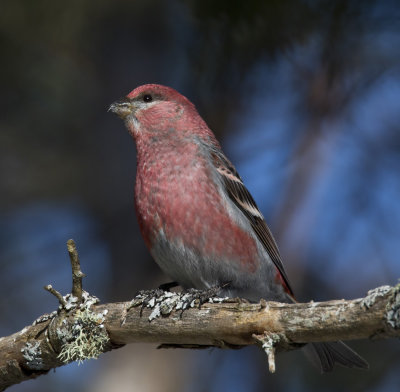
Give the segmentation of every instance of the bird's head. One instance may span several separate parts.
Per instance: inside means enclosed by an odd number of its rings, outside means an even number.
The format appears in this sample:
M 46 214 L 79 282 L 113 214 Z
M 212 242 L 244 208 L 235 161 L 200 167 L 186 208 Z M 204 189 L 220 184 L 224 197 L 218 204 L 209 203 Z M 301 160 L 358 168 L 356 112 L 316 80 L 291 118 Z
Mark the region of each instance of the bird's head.
M 109 110 L 117 115 L 124 120 L 129 131 L 135 139 L 150 136 L 159 136 L 167 133 L 192 130 L 205 125 L 192 103 L 185 97 L 172 88 L 155 84 L 148 84 L 136 88 L 125 97 L 111 104 Z

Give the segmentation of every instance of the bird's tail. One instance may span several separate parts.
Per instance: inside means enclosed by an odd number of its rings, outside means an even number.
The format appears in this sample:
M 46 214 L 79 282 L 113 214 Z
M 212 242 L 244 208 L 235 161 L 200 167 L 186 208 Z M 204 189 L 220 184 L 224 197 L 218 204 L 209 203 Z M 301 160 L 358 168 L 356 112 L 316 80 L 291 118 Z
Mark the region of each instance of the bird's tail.
M 369 365 L 365 360 L 349 347 L 341 341 L 336 342 L 322 343 L 314 343 L 306 345 L 304 348 L 306 354 L 313 364 L 320 368 L 321 373 L 332 371 L 335 363 L 339 364 L 345 367 L 351 368 L 368 369 Z

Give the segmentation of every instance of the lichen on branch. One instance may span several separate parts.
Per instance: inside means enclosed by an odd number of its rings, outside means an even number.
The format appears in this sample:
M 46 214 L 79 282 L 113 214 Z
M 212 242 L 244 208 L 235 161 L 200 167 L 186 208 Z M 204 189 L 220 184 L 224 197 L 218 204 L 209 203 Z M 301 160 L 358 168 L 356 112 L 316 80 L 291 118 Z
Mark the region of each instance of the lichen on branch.
M 46 288 L 57 297 L 60 304 L 58 310 L 40 317 L 19 332 L 7 337 L 0 338 L 0 392 L 9 386 L 45 373 L 67 362 L 96 358 L 103 352 L 131 343 L 140 342 L 160 343 L 162 347 L 200 348 L 205 347 L 237 348 L 255 344 L 260 345 L 268 356 L 270 370 L 275 371 L 275 356 L 277 351 L 297 348 L 311 342 L 359 339 L 400 337 L 400 284 L 394 287 L 383 286 L 369 291 L 365 298 L 292 304 L 272 302 L 249 303 L 239 299 L 229 299 L 213 298 L 199 307 L 199 300 L 185 297 L 186 293 L 162 293 L 153 299 L 140 294 L 131 301 L 120 303 L 99 304 L 99 300 L 85 292 L 79 284 L 74 288 L 81 291 L 81 299 L 72 294 L 62 295 L 54 289 Z

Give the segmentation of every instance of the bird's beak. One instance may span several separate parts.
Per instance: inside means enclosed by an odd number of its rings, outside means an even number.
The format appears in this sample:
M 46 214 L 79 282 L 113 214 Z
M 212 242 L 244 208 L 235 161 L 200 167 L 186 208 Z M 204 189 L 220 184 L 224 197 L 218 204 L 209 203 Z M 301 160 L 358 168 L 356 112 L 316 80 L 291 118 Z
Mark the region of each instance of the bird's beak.
M 130 114 L 131 114 L 133 109 L 132 104 L 128 99 L 124 98 L 122 99 L 117 101 L 111 104 L 108 110 L 117 115 L 121 118 L 124 119 Z

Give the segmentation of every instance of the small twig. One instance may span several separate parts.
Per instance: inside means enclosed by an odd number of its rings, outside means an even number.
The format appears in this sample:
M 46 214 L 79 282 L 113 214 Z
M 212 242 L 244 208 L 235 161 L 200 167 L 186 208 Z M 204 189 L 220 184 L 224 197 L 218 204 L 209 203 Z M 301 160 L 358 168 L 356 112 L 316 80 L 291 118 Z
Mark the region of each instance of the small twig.
M 279 335 L 274 333 L 270 334 L 266 332 L 262 335 L 253 334 L 252 336 L 255 340 L 261 347 L 267 355 L 269 368 L 270 373 L 275 373 L 276 368 L 275 361 L 275 356 L 276 346 L 280 341 L 281 339 Z
M 54 295 L 58 300 L 60 304 L 64 309 L 66 305 L 66 302 L 62 295 L 62 294 L 52 287 L 53 286 L 49 284 L 49 285 L 44 286 L 44 289 Z
M 81 270 L 80 263 L 77 250 L 76 245 L 73 239 L 69 239 L 67 242 L 67 247 L 71 263 L 72 271 L 72 295 L 78 298 L 78 304 L 82 303 L 82 278 L 86 276 Z

